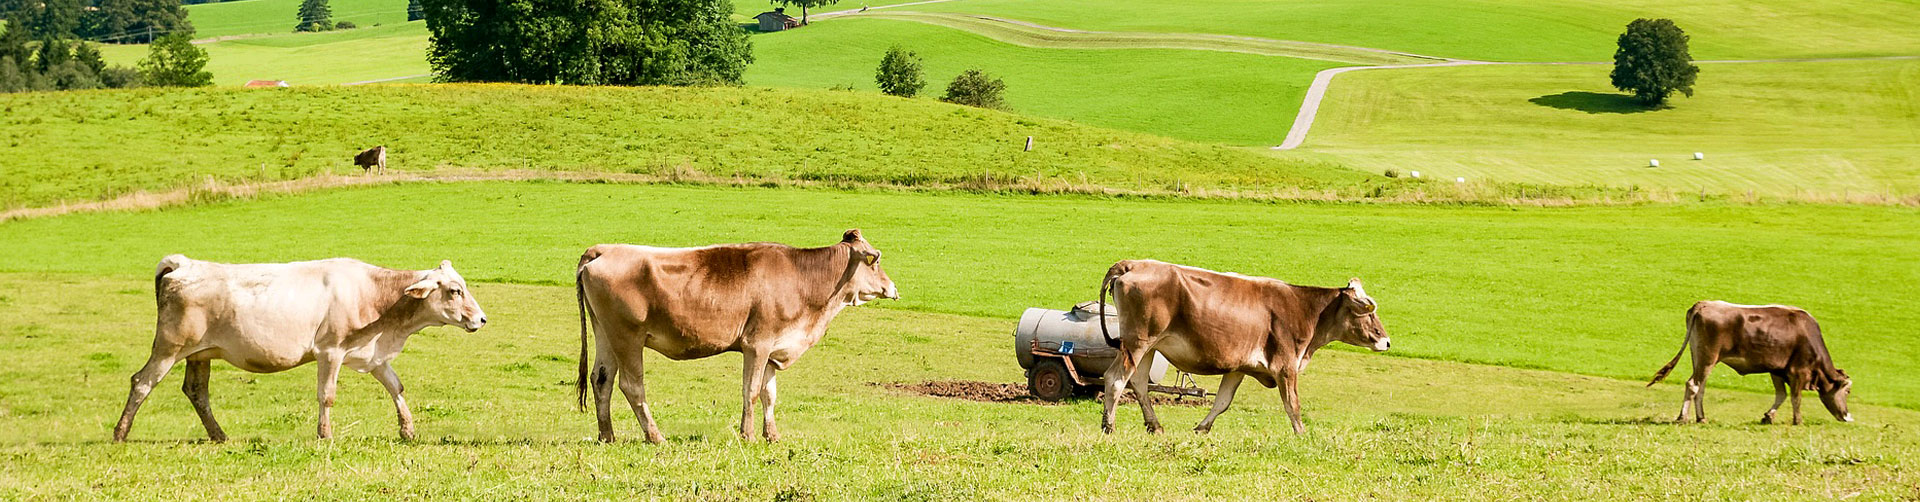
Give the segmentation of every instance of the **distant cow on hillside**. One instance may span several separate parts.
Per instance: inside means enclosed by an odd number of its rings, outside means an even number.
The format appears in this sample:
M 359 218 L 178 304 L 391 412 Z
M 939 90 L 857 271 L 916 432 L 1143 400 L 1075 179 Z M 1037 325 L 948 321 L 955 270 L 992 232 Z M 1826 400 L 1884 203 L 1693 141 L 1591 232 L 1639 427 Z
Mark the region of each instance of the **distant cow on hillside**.
M 1776 392 L 1776 400 L 1761 419 L 1761 423 L 1772 423 L 1775 412 L 1788 397 L 1790 387 L 1793 404 L 1793 424 L 1801 424 L 1800 395 L 1802 390 L 1818 391 L 1826 407 L 1835 418 L 1844 422 L 1853 421 L 1846 404 L 1852 382 L 1847 374 L 1835 367 L 1822 338 L 1820 327 L 1810 314 L 1800 308 L 1778 305 L 1752 306 L 1716 301 L 1701 301 L 1692 306 L 1687 313 L 1687 335 L 1680 352 L 1656 373 L 1649 386 L 1666 377 L 1690 346 L 1694 351 L 1692 376 L 1686 381 L 1681 411 L 1676 421 L 1685 421 L 1689 406 L 1694 408 L 1696 421 L 1705 422 L 1703 390 L 1709 371 L 1720 362 L 1741 374 L 1770 373 Z
M 354 162 L 356 166 L 360 166 L 366 171 L 371 171 L 377 167 L 380 174 L 384 174 L 387 163 L 386 147 L 382 145 L 361 152 L 354 157 Z

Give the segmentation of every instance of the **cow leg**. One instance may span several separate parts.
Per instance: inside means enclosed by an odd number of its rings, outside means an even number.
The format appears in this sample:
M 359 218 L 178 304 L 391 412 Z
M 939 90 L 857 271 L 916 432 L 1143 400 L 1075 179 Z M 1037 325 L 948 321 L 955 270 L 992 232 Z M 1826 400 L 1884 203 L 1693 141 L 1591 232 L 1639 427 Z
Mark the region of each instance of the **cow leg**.
M 1707 421 L 1704 408 L 1704 384 L 1713 366 L 1697 366 L 1693 377 L 1690 381 L 1693 393 L 1693 402 L 1695 423 L 1703 423 Z
M 617 358 L 608 337 L 601 334 L 611 332 L 601 327 L 596 317 L 595 322 L 596 354 L 594 358 L 590 379 L 594 395 L 599 441 L 611 443 L 616 440 L 610 409 L 614 381 L 618 373 L 615 365 Z M 644 352 L 638 352 L 643 358 Z
M 755 403 L 758 399 L 769 363 L 769 357 L 763 352 L 750 349 L 743 352 L 743 410 L 740 423 L 740 436 L 743 440 L 750 441 L 754 439 L 753 425 Z
M 1149 387 L 1149 375 L 1150 367 L 1146 365 L 1136 365 L 1135 370 L 1129 379 L 1134 395 L 1142 410 L 1144 426 L 1149 433 L 1158 434 L 1164 430 L 1153 408 L 1152 398 Z
M 1210 432 L 1214 420 L 1228 408 L 1239 385 L 1245 375 L 1237 372 L 1225 375 L 1222 379 L 1215 401 L 1211 410 L 1195 428 L 1195 432 L 1204 433 Z
M 1295 434 L 1303 434 L 1305 430 L 1301 415 L 1301 410 L 1297 386 L 1298 374 L 1293 372 L 1282 372 L 1280 389 L 1284 406 Z
M 317 438 L 322 439 L 330 439 L 332 435 L 332 429 L 330 419 L 330 410 L 335 401 L 338 374 L 343 361 L 343 354 L 328 352 L 318 352 L 316 359 L 318 368 L 317 375 L 317 400 L 319 405 L 317 431 Z
M 215 442 L 225 442 L 227 437 L 217 422 L 212 412 L 209 387 L 211 360 L 196 361 L 190 360 L 186 362 L 186 371 L 182 389 L 194 407 L 210 439 Z
M 131 387 L 128 399 L 120 419 L 114 430 L 114 442 L 124 441 L 129 432 L 135 415 L 154 387 L 169 372 L 175 361 L 173 351 L 156 351 L 150 357 L 145 366 L 131 377 Z
M 646 392 L 644 380 L 644 352 L 636 350 L 619 359 L 620 367 L 617 372 L 618 382 L 622 394 L 626 396 L 630 406 L 643 428 L 647 442 L 657 444 L 662 443 L 666 440 L 659 430 L 646 400 Z M 603 422 L 602 436 L 608 441 L 613 440 L 610 422 Z
M 404 396 L 404 387 L 394 369 L 388 364 L 383 364 L 373 369 L 372 374 L 388 391 L 396 409 L 398 418 L 399 432 L 402 439 L 409 441 L 415 439 L 415 433 L 414 420 Z
M 760 401 L 763 408 L 763 435 L 768 442 L 777 442 L 780 438 L 774 416 L 774 410 L 777 402 L 776 387 L 776 368 L 769 364 L 764 370 L 764 381 L 762 385 Z
M 1787 378 L 1782 374 L 1777 372 L 1770 375 L 1775 389 L 1776 398 L 1771 407 L 1765 413 L 1761 419 L 1761 424 L 1772 424 L 1776 412 L 1788 396 L 1787 385 Z
M 1802 390 L 1806 385 L 1806 378 L 1796 374 L 1790 380 L 1790 394 L 1793 410 L 1792 425 L 1802 425 L 1801 402 L 1801 394 Z

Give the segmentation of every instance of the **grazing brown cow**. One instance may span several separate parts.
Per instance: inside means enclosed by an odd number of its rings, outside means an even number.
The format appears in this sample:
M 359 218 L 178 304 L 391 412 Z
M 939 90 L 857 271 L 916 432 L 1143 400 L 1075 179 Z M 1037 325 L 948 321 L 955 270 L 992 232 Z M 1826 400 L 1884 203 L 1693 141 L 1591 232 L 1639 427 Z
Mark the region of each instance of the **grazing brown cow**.
M 390 270 L 347 258 L 280 264 L 220 264 L 171 255 L 160 261 L 155 277 L 158 320 L 149 360 L 131 379 L 131 392 L 113 436 L 116 442 L 126 439 L 137 411 L 156 384 L 176 363 L 186 362 L 185 390 L 212 441 L 224 441 L 226 436 L 212 415 L 208 386 L 211 360 L 221 359 L 252 373 L 280 372 L 312 362 L 318 362 L 318 438 L 331 437 L 330 409 L 334 403 L 338 372 L 342 366 L 371 374 L 389 391 L 398 415 L 401 437 L 414 438 L 413 418 L 403 396 L 403 387 L 391 365 L 412 334 L 428 326 L 457 325 L 471 332 L 485 324 L 487 318 L 449 261 L 431 270 Z
M 1137 364 L 1152 351 L 1158 351 L 1179 370 L 1198 375 L 1224 375 L 1212 409 L 1194 430 L 1208 432 L 1215 418 L 1227 409 L 1242 378 L 1250 375 L 1268 388 L 1279 387 L 1295 433 L 1304 432 L 1297 389 L 1298 377 L 1316 350 L 1335 340 L 1384 352 L 1391 343 L 1376 313 L 1377 305 L 1355 278 L 1344 288 L 1297 286 L 1273 279 L 1220 272 L 1150 260 L 1128 260 L 1113 264 L 1102 283 L 1101 300 L 1111 291 L 1120 319 L 1120 337 L 1107 334 L 1109 344 L 1121 348 L 1120 362 L 1107 369 L 1102 429 L 1112 433 L 1118 394 L 1130 380 L 1150 432 L 1162 430 L 1147 393 L 1146 366 Z
M 361 152 L 355 156 L 354 161 L 356 166 L 363 167 L 363 171 L 371 171 L 377 167 L 379 174 L 384 174 L 387 162 L 386 147 L 382 145 Z
M 1681 411 L 1675 421 L 1685 422 L 1690 404 L 1694 409 L 1696 422 L 1704 422 L 1704 383 L 1715 363 L 1723 363 L 1742 375 L 1768 372 L 1776 389 L 1776 400 L 1761 419 L 1761 423 L 1773 423 L 1775 412 L 1792 392 L 1793 424 L 1802 424 L 1800 395 L 1802 390 L 1818 391 L 1824 405 L 1835 418 L 1843 422 L 1853 421 L 1846 404 L 1852 382 L 1847 374 L 1835 367 L 1824 343 L 1819 325 L 1810 314 L 1800 308 L 1778 305 L 1754 306 L 1733 304 L 1721 301 L 1701 301 L 1688 310 L 1686 324 L 1687 334 L 1679 353 L 1655 374 L 1649 387 L 1665 378 L 1689 348 L 1693 349 L 1693 372 L 1685 384 Z
M 703 358 L 726 352 L 743 352 L 743 409 L 739 435 L 751 441 L 755 400 L 764 404 L 764 434 L 770 442 L 779 438 L 774 419 L 776 371 L 787 368 L 822 337 L 829 322 L 845 307 L 881 298 L 899 299 L 897 288 L 878 264 L 881 254 L 855 230 L 847 230 L 839 243 L 822 248 L 801 249 L 774 243 L 729 244 L 695 248 L 663 248 L 613 244 L 597 245 L 584 252 L 577 270 L 577 293 L 581 311 L 581 355 L 577 388 L 582 409 L 586 407 L 586 387 L 589 380 L 588 323 L 592 324 L 596 349 L 591 377 L 601 441 L 615 440 L 609 408 L 614 377 L 642 425 L 649 443 L 663 441 L 645 398 L 642 358 L 647 347 L 675 360 Z

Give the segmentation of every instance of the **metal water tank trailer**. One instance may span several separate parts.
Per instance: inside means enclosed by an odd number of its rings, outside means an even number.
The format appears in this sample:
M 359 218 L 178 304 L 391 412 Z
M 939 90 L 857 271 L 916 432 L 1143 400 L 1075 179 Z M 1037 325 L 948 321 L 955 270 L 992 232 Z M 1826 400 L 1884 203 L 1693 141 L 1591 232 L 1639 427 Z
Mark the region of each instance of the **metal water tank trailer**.
M 1051 401 L 1063 399 L 1077 392 L 1090 395 L 1100 389 L 1105 371 L 1117 360 L 1119 350 L 1108 346 L 1100 325 L 1094 321 L 1100 317 L 1099 302 L 1083 302 L 1069 311 L 1031 308 L 1024 312 L 1015 331 L 1014 349 L 1019 365 L 1027 370 L 1029 389 L 1036 397 Z M 1154 352 L 1147 374 L 1150 383 L 1157 387 L 1167 373 L 1168 363 L 1158 352 Z M 1116 337 L 1120 334 L 1117 310 L 1109 306 L 1104 320 L 1108 330 Z

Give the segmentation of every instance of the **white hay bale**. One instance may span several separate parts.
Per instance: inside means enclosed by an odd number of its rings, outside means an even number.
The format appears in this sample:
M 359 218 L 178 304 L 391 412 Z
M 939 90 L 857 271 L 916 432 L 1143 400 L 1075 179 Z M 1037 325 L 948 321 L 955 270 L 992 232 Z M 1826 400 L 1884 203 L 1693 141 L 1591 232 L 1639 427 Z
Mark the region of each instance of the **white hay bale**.
M 1456 180 L 1457 183 L 1463 183 L 1466 181 L 1464 177 L 1457 177 Z
M 1421 176 L 1419 171 L 1411 171 L 1410 173 L 1411 177 L 1415 178 L 1419 178 Z
M 1692 155 L 1694 160 L 1704 160 L 1704 152 L 1696 152 Z
M 1659 161 L 1656 159 L 1650 159 L 1649 162 L 1649 167 L 1659 167 L 1660 165 Z

